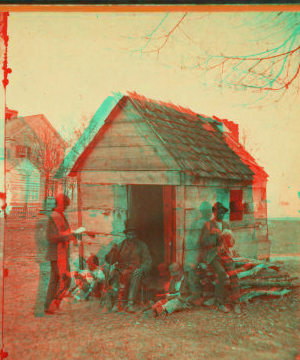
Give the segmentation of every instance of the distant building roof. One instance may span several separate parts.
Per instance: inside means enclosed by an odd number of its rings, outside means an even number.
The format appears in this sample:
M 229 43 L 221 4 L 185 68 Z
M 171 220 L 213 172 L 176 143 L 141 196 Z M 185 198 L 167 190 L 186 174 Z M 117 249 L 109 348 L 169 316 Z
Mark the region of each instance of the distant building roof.
M 245 150 L 241 150 L 241 146 L 236 139 L 236 133 L 231 136 L 226 127 L 227 132 L 223 133 L 220 120 L 205 117 L 185 108 L 162 102 L 148 99 L 135 93 L 129 93 L 125 96 L 119 93 L 106 99 L 91 120 L 81 137 L 67 156 L 55 176 L 59 178 L 77 170 L 78 161 L 88 145 L 92 141 L 111 113 L 117 108 L 122 108 L 131 103 L 143 121 L 148 124 L 174 159 L 178 165 L 178 170 L 198 177 L 239 180 L 251 180 L 258 170 L 261 176 L 268 177 L 264 171 Z
M 62 147 L 64 148 L 68 147 L 65 141 L 53 126 L 43 114 L 38 114 L 36 115 L 27 116 L 21 117 L 12 117 L 7 121 L 6 126 L 6 137 L 17 137 L 18 134 L 23 132 L 25 128 L 29 128 L 33 131 L 39 136 L 41 135 L 41 131 L 47 130 L 53 134 L 59 141 Z M 43 138 L 43 136 L 40 137 Z

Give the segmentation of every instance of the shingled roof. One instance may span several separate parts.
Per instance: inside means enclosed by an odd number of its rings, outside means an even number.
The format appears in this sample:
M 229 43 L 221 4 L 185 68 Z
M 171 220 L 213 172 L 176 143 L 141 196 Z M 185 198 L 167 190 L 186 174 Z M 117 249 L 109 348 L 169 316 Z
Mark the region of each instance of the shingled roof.
M 263 169 L 257 165 L 255 161 L 245 150 L 241 151 L 241 145 L 235 141 L 226 127 L 224 133 L 224 126 L 220 121 L 197 114 L 190 110 L 167 103 L 150 100 L 133 92 L 126 95 L 118 94 L 112 97 L 107 98 L 90 122 L 82 136 L 68 155 L 55 177 L 60 177 L 74 169 L 75 165 L 88 144 L 92 141 L 111 112 L 117 107 L 123 107 L 130 102 L 143 120 L 149 125 L 178 165 L 178 170 L 199 177 L 220 179 L 243 180 L 252 180 L 254 175 L 259 171 L 260 175 L 267 176 Z

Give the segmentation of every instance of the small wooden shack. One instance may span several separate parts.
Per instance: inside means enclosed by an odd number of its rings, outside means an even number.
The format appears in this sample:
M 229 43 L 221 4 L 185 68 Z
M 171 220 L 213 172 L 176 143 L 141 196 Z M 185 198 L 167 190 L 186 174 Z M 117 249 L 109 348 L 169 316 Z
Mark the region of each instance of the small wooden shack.
M 96 113 L 81 137 L 67 156 L 56 175 L 57 179 L 66 176 L 77 177 L 78 212 L 77 224 L 97 233 L 95 238 L 84 237 L 84 254 L 97 253 L 101 260 L 111 245 L 112 241 L 122 241 L 126 222 L 139 227 L 153 257 L 154 266 L 164 262 L 169 263 L 175 260 L 184 264 L 186 268 L 196 261 L 199 250 L 199 235 L 205 221 L 212 216 L 211 207 L 216 201 L 220 201 L 230 209 L 226 218 L 234 232 L 237 252 L 243 256 L 263 258 L 269 258 L 269 245 L 267 223 L 266 192 L 267 175 L 238 142 L 238 126 L 231 121 L 205 117 L 189 110 L 166 103 L 150 100 L 134 93 L 128 95 L 116 94 L 107 98 Z

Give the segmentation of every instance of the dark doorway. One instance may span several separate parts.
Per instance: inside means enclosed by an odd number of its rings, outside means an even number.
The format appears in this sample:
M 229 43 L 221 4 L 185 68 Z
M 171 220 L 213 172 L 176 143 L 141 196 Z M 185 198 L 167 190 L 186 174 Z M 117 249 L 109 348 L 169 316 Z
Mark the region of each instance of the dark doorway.
M 129 199 L 129 226 L 138 227 L 143 241 L 147 244 L 152 257 L 154 274 L 155 273 L 158 265 L 164 262 L 164 225 L 163 202 L 163 186 L 149 185 L 130 185 L 128 194 Z

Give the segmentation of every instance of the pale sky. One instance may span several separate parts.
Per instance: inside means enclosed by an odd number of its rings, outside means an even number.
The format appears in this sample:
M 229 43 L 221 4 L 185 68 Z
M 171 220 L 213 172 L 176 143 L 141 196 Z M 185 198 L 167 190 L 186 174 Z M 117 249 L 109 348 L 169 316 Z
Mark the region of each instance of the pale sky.
M 134 91 L 151 98 L 175 103 L 202 114 L 231 120 L 239 124 L 241 134 L 246 134 L 246 147 L 270 176 L 267 190 L 269 217 L 289 216 L 300 217 L 300 199 L 298 195 L 300 188 L 299 166 L 300 162 L 300 127 L 298 118 L 300 111 L 299 95 L 292 85 L 279 102 L 277 94 L 269 94 L 260 101 L 251 92 L 226 86 L 216 86 L 219 72 L 204 72 L 194 67 L 203 50 L 212 54 L 243 55 L 255 54 L 281 44 L 291 29 L 273 20 L 274 27 L 256 26 L 272 17 L 271 13 L 215 13 L 211 14 L 189 13 L 175 30 L 159 54 L 145 52 L 157 49 L 164 43 L 166 31 L 171 31 L 184 14 L 177 13 L 130 13 L 9 13 L 9 65 L 12 69 L 7 90 L 7 107 L 18 110 L 20 116 L 43 113 L 59 131 L 64 127 L 73 128 L 90 119 L 107 96 L 113 91 Z M 139 51 L 144 47 L 144 52 Z

